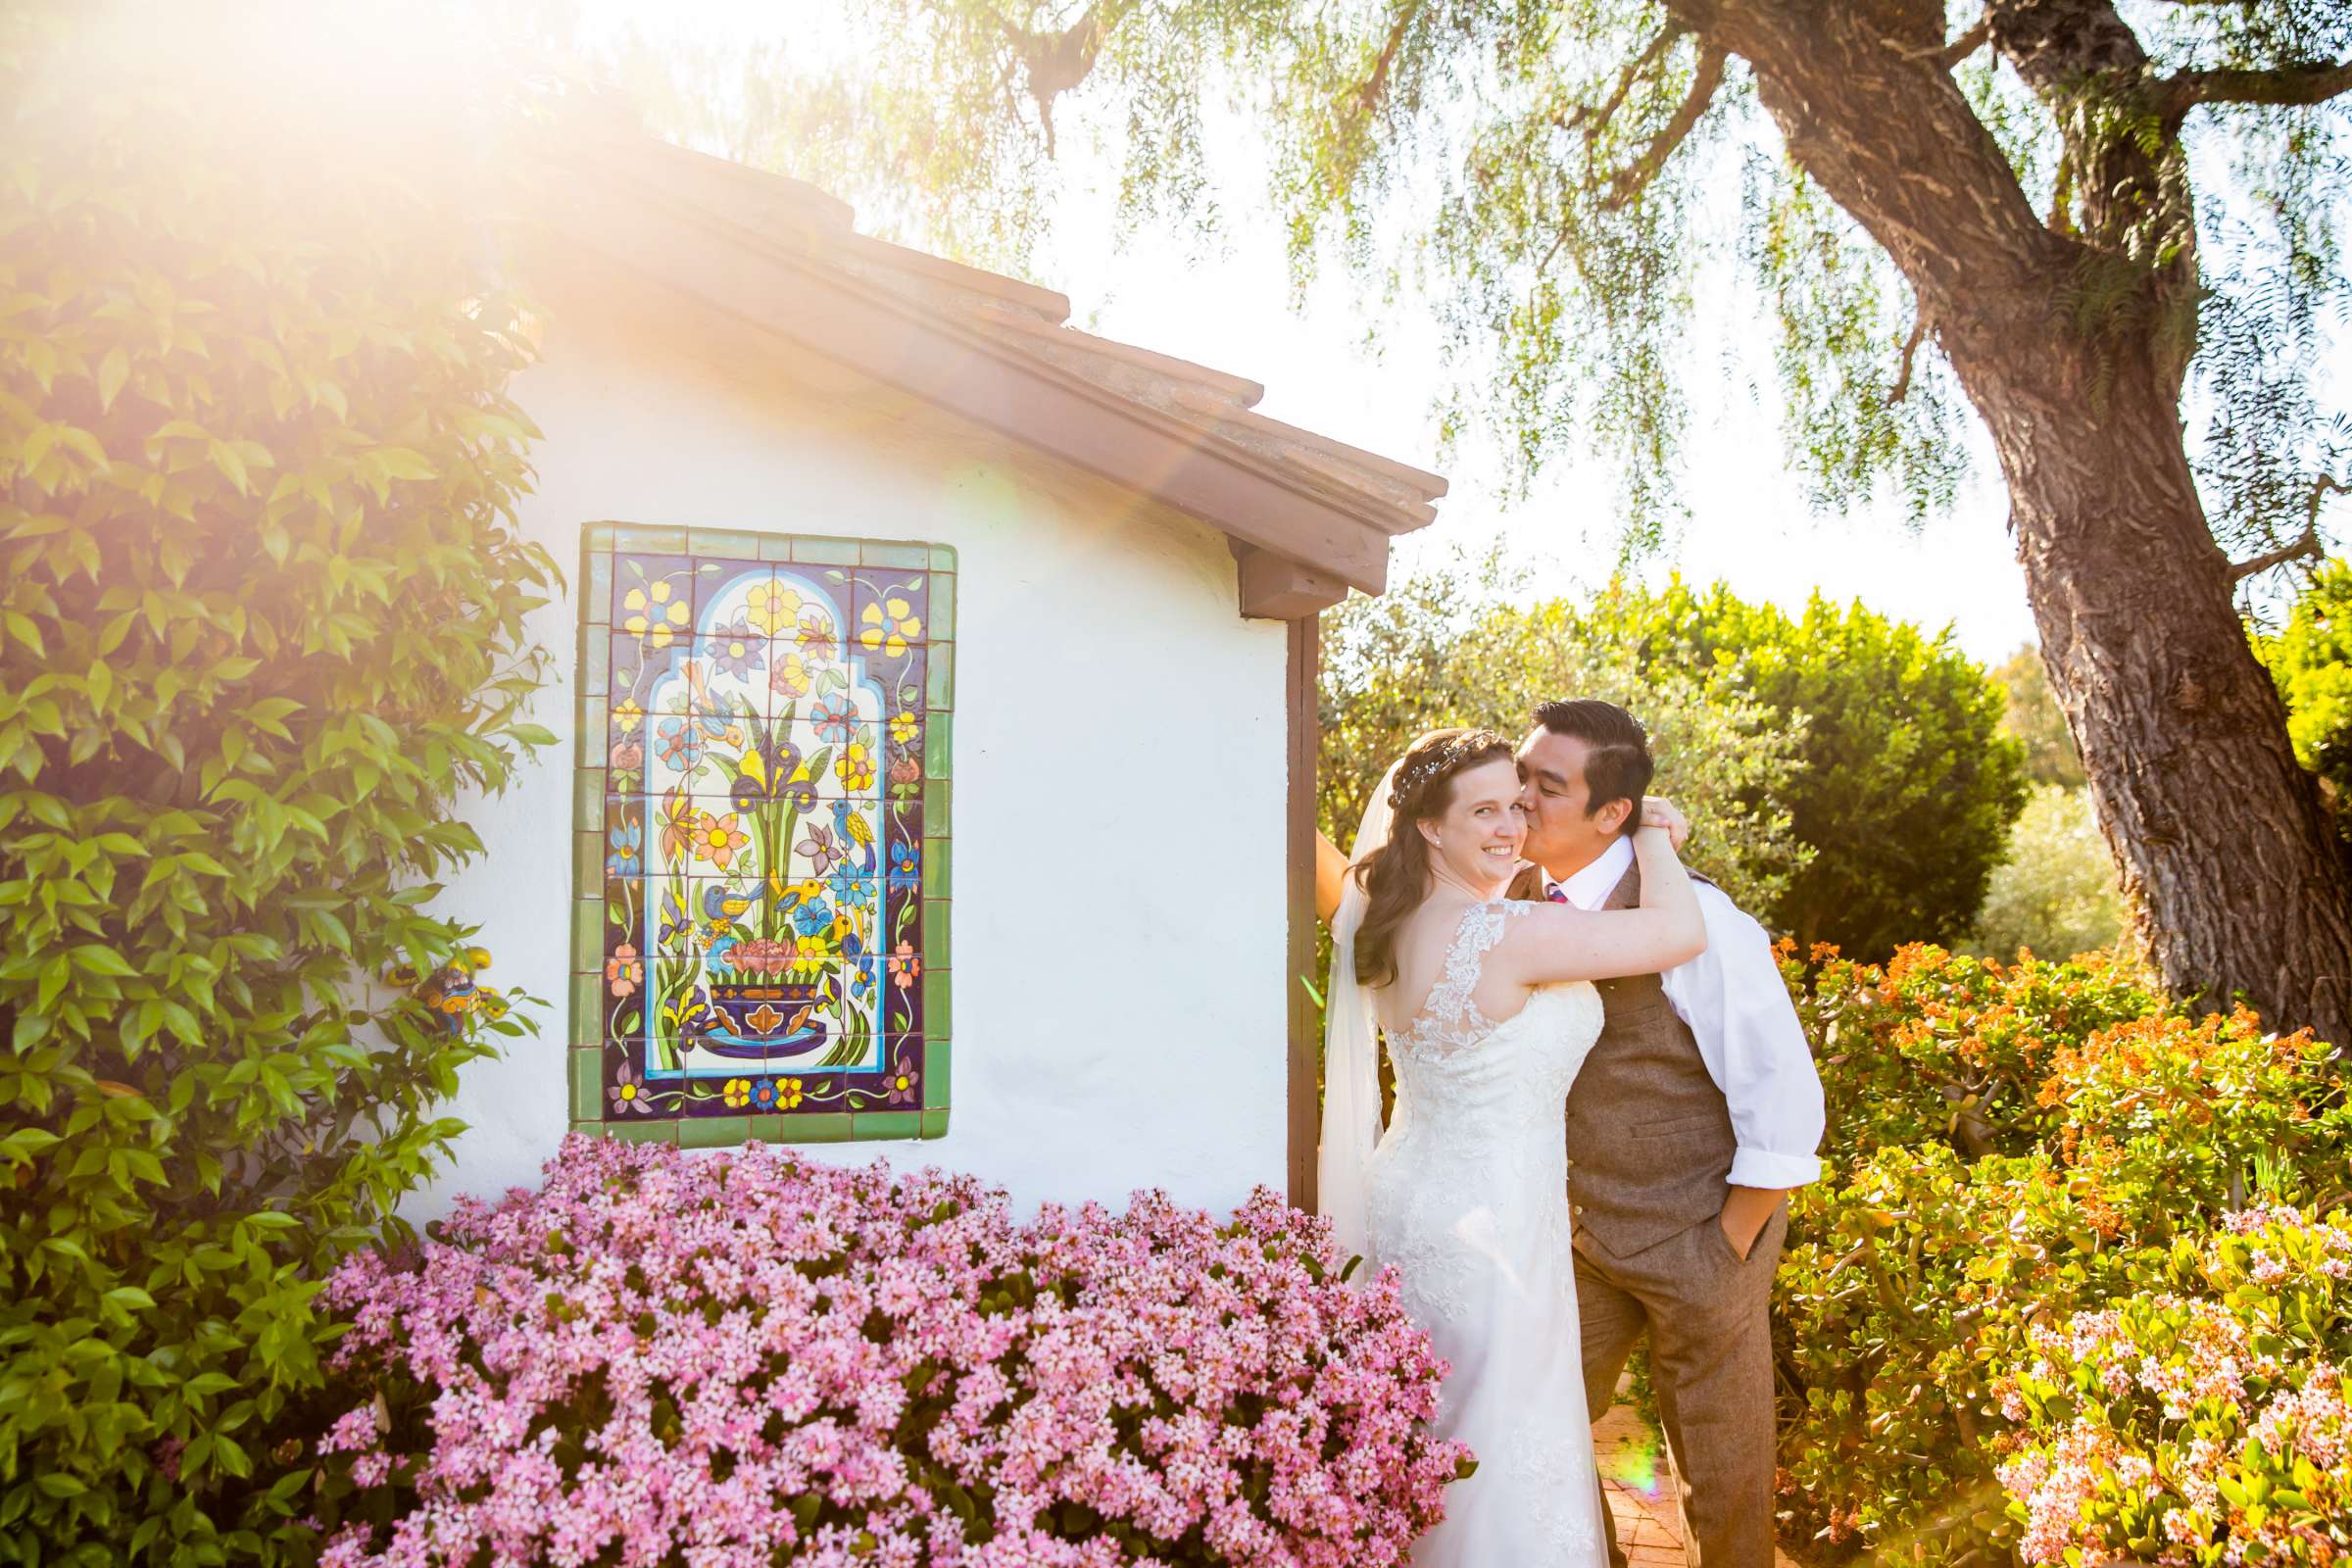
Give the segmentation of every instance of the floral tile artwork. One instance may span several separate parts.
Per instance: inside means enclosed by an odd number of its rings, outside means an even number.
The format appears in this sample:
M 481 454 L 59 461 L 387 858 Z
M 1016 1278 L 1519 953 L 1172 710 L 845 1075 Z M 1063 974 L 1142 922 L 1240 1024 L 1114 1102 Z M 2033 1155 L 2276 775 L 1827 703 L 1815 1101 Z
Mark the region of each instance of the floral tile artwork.
M 945 1132 L 947 1050 L 944 1010 L 947 900 L 926 891 L 925 858 L 946 856 L 946 823 L 928 820 L 926 801 L 945 802 L 947 713 L 932 703 L 953 646 L 928 640 L 927 609 L 953 596 L 954 552 L 925 544 L 591 524 L 584 537 L 582 581 L 610 581 L 611 598 L 582 608 L 579 856 L 575 856 L 575 952 L 599 965 L 575 978 L 572 1040 L 574 1125 L 645 1136 L 691 1118 L 751 1118 L 752 1135 L 790 1143 L 794 1117 L 817 1117 L 810 1135 L 837 1140 L 844 1113 L 887 1113 L 921 1107 L 924 1136 Z M 904 1116 L 875 1117 L 875 1135 L 903 1136 Z

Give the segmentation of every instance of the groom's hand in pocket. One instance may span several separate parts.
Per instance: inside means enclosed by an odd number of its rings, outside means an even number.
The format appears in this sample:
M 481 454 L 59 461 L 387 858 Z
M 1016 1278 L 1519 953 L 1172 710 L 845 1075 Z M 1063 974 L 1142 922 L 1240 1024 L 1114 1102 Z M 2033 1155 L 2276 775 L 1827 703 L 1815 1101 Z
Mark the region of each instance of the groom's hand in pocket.
M 1730 1188 L 1726 1203 L 1719 1217 L 1719 1223 L 1736 1255 L 1743 1261 L 1748 1258 L 1756 1242 L 1778 1208 L 1785 1195 L 1783 1191 L 1735 1186 Z

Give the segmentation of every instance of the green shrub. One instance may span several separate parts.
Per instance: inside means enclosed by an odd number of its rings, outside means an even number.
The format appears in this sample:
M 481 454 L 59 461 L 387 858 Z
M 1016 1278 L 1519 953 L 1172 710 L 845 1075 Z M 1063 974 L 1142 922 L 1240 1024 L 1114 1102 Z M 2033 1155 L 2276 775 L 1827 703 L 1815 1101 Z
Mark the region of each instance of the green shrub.
M 1968 934 L 2025 799 L 2023 747 L 2004 731 L 2005 692 L 1949 638 L 1878 614 L 1857 602 L 1839 609 L 1815 595 L 1799 615 L 1741 600 L 1721 583 L 1702 593 L 1677 579 L 1658 591 L 1618 586 L 1595 603 L 1588 618 L 1599 635 L 1635 646 L 1642 668 L 1696 671 L 1766 706 L 1784 726 L 1802 719 L 1801 768 L 1779 800 L 1810 857 L 1763 917 L 1770 929 L 1878 960 L 1909 941 L 1950 943 Z
M 1992 962 L 1923 945 L 1903 949 L 1885 966 L 1857 963 L 1819 948 L 1808 970 L 1785 942 L 1782 968 L 1819 1061 L 1829 1124 L 1822 1153 L 1834 1171 L 1886 1148 L 1946 1142 L 1968 1159 L 1988 1153 L 2023 1153 L 2040 1145 L 2056 1125 L 2040 1096 L 2054 1050 L 2080 1045 L 2102 1028 L 2168 1010 L 2170 1004 L 2151 974 L 2099 954 L 2069 962 Z
M 1585 603 L 1558 598 L 1522 605 L 1529 583 L 1494 559 L 1418 573 L 1378 599 L 1355 598 L 1324 615 L 1319 803 L 1324 830 L 1344 846 L 1379 774 L 1421 731 L 1444 724 L 1481 724 L 1522 734 L 1540 700 L 1591 696 L 1625 705 L 1649 728 L 1660 783 L 1693 819 L 1692 861 L 1772 929 L 1875 957 L 1911 939 L 1959 940 L 1972 926 L 2025 799 L 2022 746 L 2003 730 L 2003 692 L 1947 640 L 1861 608 L 1812 603 L 1801 617 L 1740 600 L 1720 585 L 1701 595 L 1678 581 L 1656 591 L 1618 581 Z
M 1911 947 L 1883 969 L 1826 957 L 1807 984 L 1791 957 L 1788 968 L 1819 1054 L 1831 1117 L 1828 1177 L 1793 1196 L 1791 1235 L 1777 1284 L 1775 1336 L 1783 1371 L 1783 1523 L 1789 1536 L 1895 1561 L 2006 1563 L 2020 1532 L 1995 1473 L 2014 1432 L 2000 1391 L 2034 1358 L 2034 1330 L 2156 1290 L 2174 1274 L 2177 1245 L 2213 1234 L 2232 1211 L 2262 1200 L 2328 1201 L 2341 1194 L 2352 1125 L 2333 1085 L 2331 1049 L 2302 1036 L 2268 1035 L 2249 1012 L 2191 1020 L 2164 1002 L 2152 979 L 2114 959 L 2000 964 Z
M 1991 874 L 1971 949 L 2001 957 L 2013 957 L 2022 950 L 2057 957 L 2111 947 L 2123 935 L 2127 914 L 2114 862 L 2100 832 L 2087 789 L 2037 785 L 2010 834 L 2005 859 Z
M 1702 671 L 1642 665 L 1631 643 L 1602 635 L 1566 600 L 1520 608 L 1510 602 L 1526 585 L 1492 557 L 1482 565 L 1458 564 L 1399 581 L 1378 600 L 1356 596 L 1324 615 L 1318 805 L 1324 830 L 1345 850 L 1374 784 L 1418 733 L 1446 724 L 1484 725 L 1517 739 L 1532 727 L 1535 705 L 1554 697 L 1594 697 L 1624 705 L 1645 724 L 1659 767 L 1660 782 L 1700 828 L 1690 849 L 1693 862 L 1746 907 L 1763 910 L 1779 898 L 1809 854 L 1792 837 L 1784 798 L 1796 779 L 1803 726 Z
M 2083 788 L 2087 779 L 2062 709 L 2056 700 L 2037 647 L 2027 643 L 1992 672 L 2006 694 L 2004 728 L 2023 748 L 2026 777 L 2034 786 L 2053 785 L 2072 790 Z
M 2336 813 L 2339 833 L 2352 838 L 2352 563 L 2332 559 L 2318 569 L 2292 607 L 2285 624 L 2274 635 L 2255 635 L 2256 650 L 2270 670 L 2289 714 L 2289 735 L 2301 763 L 2320 777 Z
M 312 1302 L 328 1266 L 382 1228 L 456 1131 L 433 1113 L 463 1064 L 519 1027 L 491 993 L 473 989 L 467 928 L 424 912 L 442 873 L 481 848 L 452 808 L 465 792 L 501 787 L 523 750 L 553 739 L 518 716 L 543 668 L 522 628 L 554 565 L 512 527 L 531 428 L 502 390 L 525 356 L 513 304 L 478 265 L 482 210 L 440 199 L 451 182 L 420 167 L 377 168 L 357 151 L 239 119 L 249 100 L 92 55 L 81 33 L 19 15 L 0 24 L 0 1563 L 225 1562 L 292 1544 L 306 1477 L 270 1435 L 285 1403 L 315 1382 L 333 1324 Z M 409 994 L 372 985 L 403 965 L 434 976 Z

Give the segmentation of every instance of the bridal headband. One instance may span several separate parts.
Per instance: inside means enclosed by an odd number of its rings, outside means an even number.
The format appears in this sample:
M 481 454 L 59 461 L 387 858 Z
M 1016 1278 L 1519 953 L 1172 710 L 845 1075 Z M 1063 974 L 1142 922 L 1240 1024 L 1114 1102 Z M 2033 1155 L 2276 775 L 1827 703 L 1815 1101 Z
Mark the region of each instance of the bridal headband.
M 1442 744 L 1424 758 L 1398 768 L 1387 803 L 1392 811 L 1402 811 L 1405 804 L 1431 780 L 1446 771 L 1465 756 L 1499 743 L 1507 746 L 1508 742 L 1496 732 L 1473 728 Z

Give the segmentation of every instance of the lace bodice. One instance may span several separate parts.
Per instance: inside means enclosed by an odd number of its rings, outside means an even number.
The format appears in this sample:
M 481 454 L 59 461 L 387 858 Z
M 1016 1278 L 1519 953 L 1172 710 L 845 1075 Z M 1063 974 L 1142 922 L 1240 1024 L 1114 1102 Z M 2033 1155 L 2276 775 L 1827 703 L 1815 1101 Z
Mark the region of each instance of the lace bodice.
M 1401 1036 L 1391 1040 L 1392 1054 L 1446 1054 L 1473 1046 L 1499 1027 L 1477 1007 L 1474 999 L 1484 956 L 1500 941 L 1514 906 L 1498 901 L 1471 906 L 1465 910 L 1445 957 L 1443 969 L 1422 1006 Z
M 1568 983 L 1538 988 L 1521 1013 L 1499 1023 L 1488 1017 L 1474 1001 L 1486 955 L 1499 943 L 1509 922 L 1542 906 L 1533 904 L 1494 901 L 1466 908 L 1446 953 L 1441 972 L 1419 1011 L 1403 1031 L 1389 1038 L 1390 1052 L 1401 1078 L 1408 1062 L 1433 1063 L 1484 1045 L 1517 1025 L 1526 1012 L 1540 1009 L 1556 1027 L 1531 1029 L 1538 1037 L 1588 1036 L 1566 1055 L 1560 1092 L 1564 1098 L 1568 1081 L 1599 1029 L 1601 1009 L 1597 992 L 1588 983 Z
M 1460 1309 L 1464 1270 L 1477 1264 L 1460 1247 L 1460 1215 L 1513 1212 L 1539 1228 L 1566 1224 L 1563 1106 L 1576 1072 L 1600 1031 L 1603 1010 L 1596 990 L 1584 982 L 1539 987 L 1519 1013 L 1497 1024 L 1477 1007 L 1474 997 L 1485 956 L 1500 940 L 1508 922 L 1534 906 L 1495 902 L 1466 909 L 1422 1011 L 1389 1043 L 1397 1085 L 1394 1114 L 1373 1160 L 1373 1242 L 1382 1261 L 1408 1265 L 1408 1292 L 1422 1293 L 1430 1309 L 1449 1317 Z

